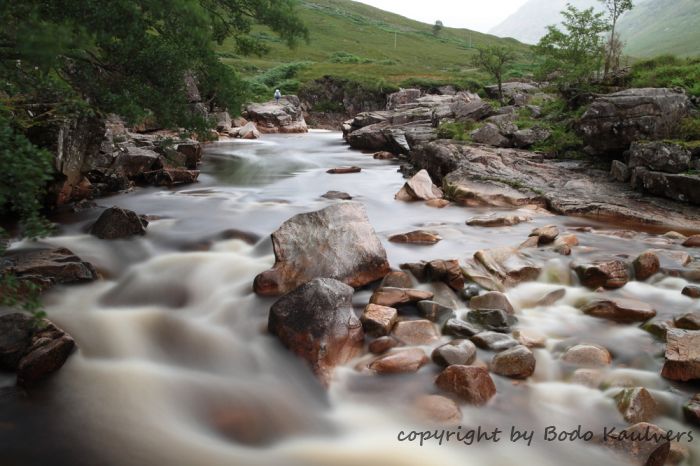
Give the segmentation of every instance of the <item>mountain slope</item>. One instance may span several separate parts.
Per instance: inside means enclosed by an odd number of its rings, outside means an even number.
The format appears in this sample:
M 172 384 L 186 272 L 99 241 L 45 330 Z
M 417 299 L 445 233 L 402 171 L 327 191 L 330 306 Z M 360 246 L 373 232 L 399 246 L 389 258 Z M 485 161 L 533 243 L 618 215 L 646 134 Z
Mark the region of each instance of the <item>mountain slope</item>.
M 525 64 L 528 46 L 511 39 L 505 39 L 464 29 L 444 28 L 438 36 L 432 35 L 432 25 L 419 22 L 360 3 L 349 0 L 302 0 L 299 6 L 299 13 L 310 31 L 310 42 L 290 50 L 266 29 L 257 29 L 255 33 L 271 47 L 271 52 L 263 57 L 239 57 L 233 51 L 231 44 L 224 44 L 220 52 L 222 59 L 246 75 L 251 76 L 284 63 L 307 61 L 313 62 L 301 71 L 299 77 L 303 81 L 328 74 L 383 79 L 389 82 L 398 83 L 410 77 L 444 80 L 452 80 L 478 74 L 471 67 L 470 60 L 475 51 L 472 47 L 495 44 L 501 44 L 512 48 L 524 57 L 520 60 Z
M 634 57 L 646 57 L 669 53 L 684 56 L 700 55 L 700 8 L 700 0 L 637 0 L 633 10 L 622 17 L 619 24 L 619 30 L 626 45 L 626 53 Z M 502 23 L 494 28 L 490 32 L 501 37 L 512 37 L 526 43 L 536 43 L 546 31 L 546 25 L 559 23 L 561 18 L 559 12 L 565 8 L 567 2 L 579 8 L 602 7 L 599 0 L 530 0 Z

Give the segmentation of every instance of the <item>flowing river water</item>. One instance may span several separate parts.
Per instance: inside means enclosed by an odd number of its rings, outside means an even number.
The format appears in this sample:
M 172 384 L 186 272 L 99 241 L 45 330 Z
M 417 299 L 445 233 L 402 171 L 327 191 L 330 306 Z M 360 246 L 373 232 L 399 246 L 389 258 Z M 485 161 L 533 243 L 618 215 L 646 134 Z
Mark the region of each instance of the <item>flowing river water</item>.
M 606 426 L 625 427 L 612 396 L 623 386 L 646 386 L 661 405 L 661 414 L 653 423 L 683 433 L 691 428 L 681 422 L 681 405 L 692 394 L 688 386 L 674 385 L 660 377 L 664 345 L 635 325 L 618 325 L 583 315 L 575 306 L 594 293 L 577 285 L 569 269 L 570 258 L 547 258 L 541 280 L 520 285 L 506 293 L 518 310 L 519 328 L 535 329 L 548 337 L 546 348 L 535 350 L 537 370 L 525 383 L 494 376 L 499 393 L 486 408 L 463 406 L 462 429 L 503 430 L 502 441 L 477 444 L 397 441 L 398 432 L 427 429 L 416 419 L 413 401 L 420 394 L 433 393 L 437 366 L 429 363 L 416 374 L 383 376 L 356 370 L 359 360 L 337 369 L 328 392 L 318 387 L 308 370 L 265 332 L 270 300 L 252 294 L 253 278 L 274 263 L 269 234 L 296 213 L 318 210 L 337 202 L 320 198 L 328 190 L 346 191 L 366 207 L 370 220 L 385 245 L 392 267 L 419 260 L 467 258 L 480 249 L 520 244 L 534 227 L 551 224 L 576 233 L 581 243 L 572 257 L 598 251 L 634 256 L 649 248 L 681 250 L 680 245 L 655 234 L 640 232 L 630 238 L 614 234 L 618 227 L 531 211 L 535 221 L 513 227 L 487 229 L 466 226 L 466 219 L 494 211 L 450 206 L 440 209 L 393 200 L 404 181 L 395 162 L 377 160 L 348 148 L 336 132 L 312 132 L 306 135 L 267 135 L 257 142 L 220 142 L 207 147 L 199 183 L 173 190 L 141 189 L 97 201 L 102 206 L 118 205 L 154 217 L 144 238 L 106 242 L 85 233 L 102 209 L 60 215 L 60 232 L 44 243 L 67 247 L 97 267 L 104 279 L 91 284 L 53 289 L 44 299 L 49 317 L 73 336 L 80 348 L 47 384 L 27 398 L 10 390 L 0 390 L 0 464 L 7 465 L 305 465 L 478 465 L 561 466 L 622 464 L 611 453 L 592 442 L 543 441 L 544 428 L 555 425 L 558 432 L 581 427 L 600 435 Z M 556 359 L 563 349 L 581 341 L 606 346 L 614 356 L 613 366 L 604 372 L 603 390 L 569 383 L 570 371 Z M 665 319 L 700 308 L 700 304 L 680 294 L 686 279 L 658 276 L 645 283 L 632 282 L 612 295 L 633 297 L 652 304 Z M 388 243 L 388 236 L 422 228 L 440 233 L 444 240 L 432 247 Z M 510 427 L 536 431 L 531 445 L 509 442 Z M 534 305 L 546 293 L 565 287 L 566 297 L 550 307 Z M 327 168 L 354 164 L 363 168 L 360 174 L 329 175 Z M 358 313 L 368 301 L 371 290 L 359 290 L 354 299 Z M 694 443 L 684 445 L 699 459 L 700 452 Z M 0 383 L 9 387 L 14 381 L 8 374 Z M 479 350 L 480 359 L 490 361 L 490 353 Z

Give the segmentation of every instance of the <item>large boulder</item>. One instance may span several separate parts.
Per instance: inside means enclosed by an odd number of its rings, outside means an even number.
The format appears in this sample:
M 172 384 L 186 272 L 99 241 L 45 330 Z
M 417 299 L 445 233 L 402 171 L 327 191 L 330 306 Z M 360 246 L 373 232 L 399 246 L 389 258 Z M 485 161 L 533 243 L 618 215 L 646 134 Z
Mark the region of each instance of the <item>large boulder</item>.
M 97 278 L 97 274 L 92 264 L 83 261 L 69 250 L 65 248 L 45 248 L 41 249 L 13 250 L 7 252 L 4 256 L 0 257 L 0 275 L 9 274 L 16 276 L 20 281 L 28 281 L 44 289 L 57 284 L 69 284 L 93 281 Z
M 680 145 L 662 141 L 654 141 L 650 142 L 633 142 L 630 148 L 628 165 L 630 169 L 641 167 L 649 170 L 675 174 L 687 171 L 690 167 L 691 155 L 690 151 Z
M 120 208 L 115 206 L 107 209 L 103 212 L 91 228 L 91 234 L 101 239 L 109 240 L 126 238 L 137 235 L 145 235 L 148 222 L 145 218 L 132 211 Z
M 274 296 L 286 293 L 315 278 L 322 277 L 333 278 L 355 287 L 360 287 L 384 277 L 390 270 L 385 250 L 370 223 L 364 208 L 360 203 L 348 202 L 340 204 L 336 204 L 319 211 L 300 214 L 288 220 L 271 236 L 276 260 L 272 269 L 262 273 L 256 277 L 254 285 L 255 292 L 261 295 Z
M 299 100 L 296 96 L 284 96 L 279 103 L 272 101 L 264 103 L 256 103 L 248 105 L 245 110 L 244 115 L 248 120 L 254 122 L 258 130 L 262 133 L 304 133 L 308 131 L 307 125 L 303 115 Z
M 594 100 L 580 120 L 578 129 L 592 152 L 598 154 L 619 154 L 628 149 L 633 141 L 662 139 L 672 137 L 675 133 L 681 120 L 687 116 L 691 108 L 691 101 L 685 93 L 665 88 L 645 88 L 641 89 L 629 89 L 600 97 Z
M 316 376 L 327 386 L 335 366 L 349 361 L 363 348 L 364 335 L 360 321 L 353 311 L 352 302 L 353 288 L 336 280 L 325 278 L 316 278 L 294 290 L 281 298 L 271 306 L 268 322 L 268 331 L 277 337 L 285 347 L 308 363 Z
M 693 174 L 672 174 L 661 172 L 648 170 L 642 167 L 637 167 L 632 171 L 631 182 L 632 186 L 640 191 L 681 202 L 700 205 L 700 176 Z
M 17 369 L 17 384 L 28 389 L 38 384 L 62 367 L 75 347 L 75 342 L 70 335 L 50 322 L 43 320 L 32 337 L 31 345 L 19 362 Z

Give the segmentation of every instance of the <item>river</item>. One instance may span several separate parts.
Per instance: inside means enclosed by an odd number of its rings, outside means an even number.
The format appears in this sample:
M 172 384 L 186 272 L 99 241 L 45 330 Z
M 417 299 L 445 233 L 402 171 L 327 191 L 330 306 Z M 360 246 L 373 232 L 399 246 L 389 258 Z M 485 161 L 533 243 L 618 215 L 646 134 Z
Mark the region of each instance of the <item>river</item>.
M 546 348 L 536 350 L 537 370 L 529 380 L 517 383 L 494 375 L 499 395 L 484 409 L 462 405 L 464 429 L 503 430 L 502 441 L 477 444 L 397 441 L 398 433 L 424 429 L 413 416 L 412 398 L 420 394 L 437 392 L 433 382 L 438 367 L 429 363 L 416 374 L 393 376 L 370 375 L 354 369 L 359 360 L 337 369 L 328 393 L 317 386 L 306 368 L 265 332 L 268 310 L 274 300 L 258 298 L 252 291 L 253 278 L 274 264 L 269 234 L 294 214 L 321 209 L 338 201 L 320 198 L 328 190 L 346 191 L 366 206 L 370 220 L 385 245 L 392 267 L 417 260 L 467 258 L 480 249 L 520 244 L 534 227 L 552 224 L 576 234 L 581 242 L 573 257 L 602 251 L 634 256 L 649 248 L 677 250 L 681 247 L 655 234 L 639 232 L 631 239 L 616 234 L 617 226 L 529 211 L 535 221 L 513 227 L 486 229 L 466 226 L 466 219 L 494 211 L 453 206 L 441 209 L 393 200 L 404 181 L 396 162 L 375 160 L 345 146 L 339 133 L 315 131 L 305 135 L 265 135 L 262 140 L 220 142 L 207 147 L 199 183 L 172 190 L 148 188 L 97 200 L 100 206 L 118 205 L 153 217 L 146 236 L 128 240 L 102 241 L 85 233 L 102 209 L 59 215 L 60 231 L 44 243 L 67 247 L 96 267 L 105 279 L 91 284 L 53 289 L 44 299 L 49 317 L 73 336 L 80 348 L 48 383 L 27 397 L 6 389 L 0 391 L 0 449 L 3 465 L 174 465 L 468 465 L 571 466 L 621 464 L 608 451 L 586 442 L 543 441 L 544 428 L 554 425 L 558 431 L 579 427 L 601 434 L 606 426 L 625 426 L 612 398 L 619 386 L 647 386 L 663 409 L 655 424 L 680 432 L 691 428 L 679 421 L 681 406 L 691 392 L 660 377 L 664 345 L 636 326 L 615 324 L 583 315 L 575 306 L 594 293 L 575 284 L 565 258 L 547 257 L 542 279 L 507 291 L 518 312 L 519 327 L 535 329 L 548 337 Z M 605 391 L 566 382 L 571 374 L 556 360 L 563 347 L 583 341 L 605 345 L 615 356 L 613 367 L 605 372 Z M 662 318 L 700 309 L 700 304 L 679 293 L 687 283 L 683 278 L 655 277 L 649 283 L 633 282 L 611 295 L 631 296 L 653 304 Z M 432 247 L 388 243 L 389 236 L 425 227 L 440 234 L 444 240 Z M 536 431 L 531 446 L 509 441 L 511 427 Z M 552 306 L 534 306 L 546 292 L 566 288 L 566 297 Z M 327 175 L 328 167 L 360 165 L 361 174 Z M 370 290 L 359 290 L 353 299 L 359 312 L 370 297 Z M 0 386 L 11 386 L 12 377 L 0 378 Z M 490 361 L 490 353 L 479 350 L 480 359 Z M 700 449 L 689 445 L 697 459 Z

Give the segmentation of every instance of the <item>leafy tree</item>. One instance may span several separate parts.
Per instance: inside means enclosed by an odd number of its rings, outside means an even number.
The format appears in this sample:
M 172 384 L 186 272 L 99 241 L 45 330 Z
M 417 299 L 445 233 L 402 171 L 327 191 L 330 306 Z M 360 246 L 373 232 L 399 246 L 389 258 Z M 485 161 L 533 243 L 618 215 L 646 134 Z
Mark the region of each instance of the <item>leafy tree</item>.
M 477 67 L 481 68 L 488 73 L 497 81 L 500 101 L 503 101 L 503 93 L 502 88 L 503 78 L 508 69 L 508 66 L 513 63 L 517 55 L 510 49 L 503 46 L 490 46 L 483 48 L 478 48 L 477 53 L 472 60 L 472 64 Z
M 442 30 L 443 30 L 444 26 L 443 22 L 441 20 L 437 20 L 435 24 L 433 25 L 432 30 L 432 31 L 435 36 L 439 35 Z
M 540 73 L 558 81 L 560 87 L 586 87 L 591 78 L 597 76 L 602 67 L 605 54 L 605 40 L 602 34 L 609 29 L 603 13 L 595 13 L 593 8 L 583 10 L 579 10 L 569 4 L 562 13 L 564 20 L 562 24 L 563 30 L 555 26 L 548 26 L 548 32 L 540 41 L 536 47 L 536 51 L 543 59 L 540 69 Z
M 608 43 L 605 64 L 604 77 L 607 77 L 610 71 L 615 69 L 615 64 L 619 65 L 620 48 L 621 44 L 617 35 L 616 37 L 616 26 L 619 18 L 626 12 L 632 10 L 634 6 L 632 0 L 600 0 L 604 5 L 608 13 L 608 20 L 611 28 L 610 37 Z

